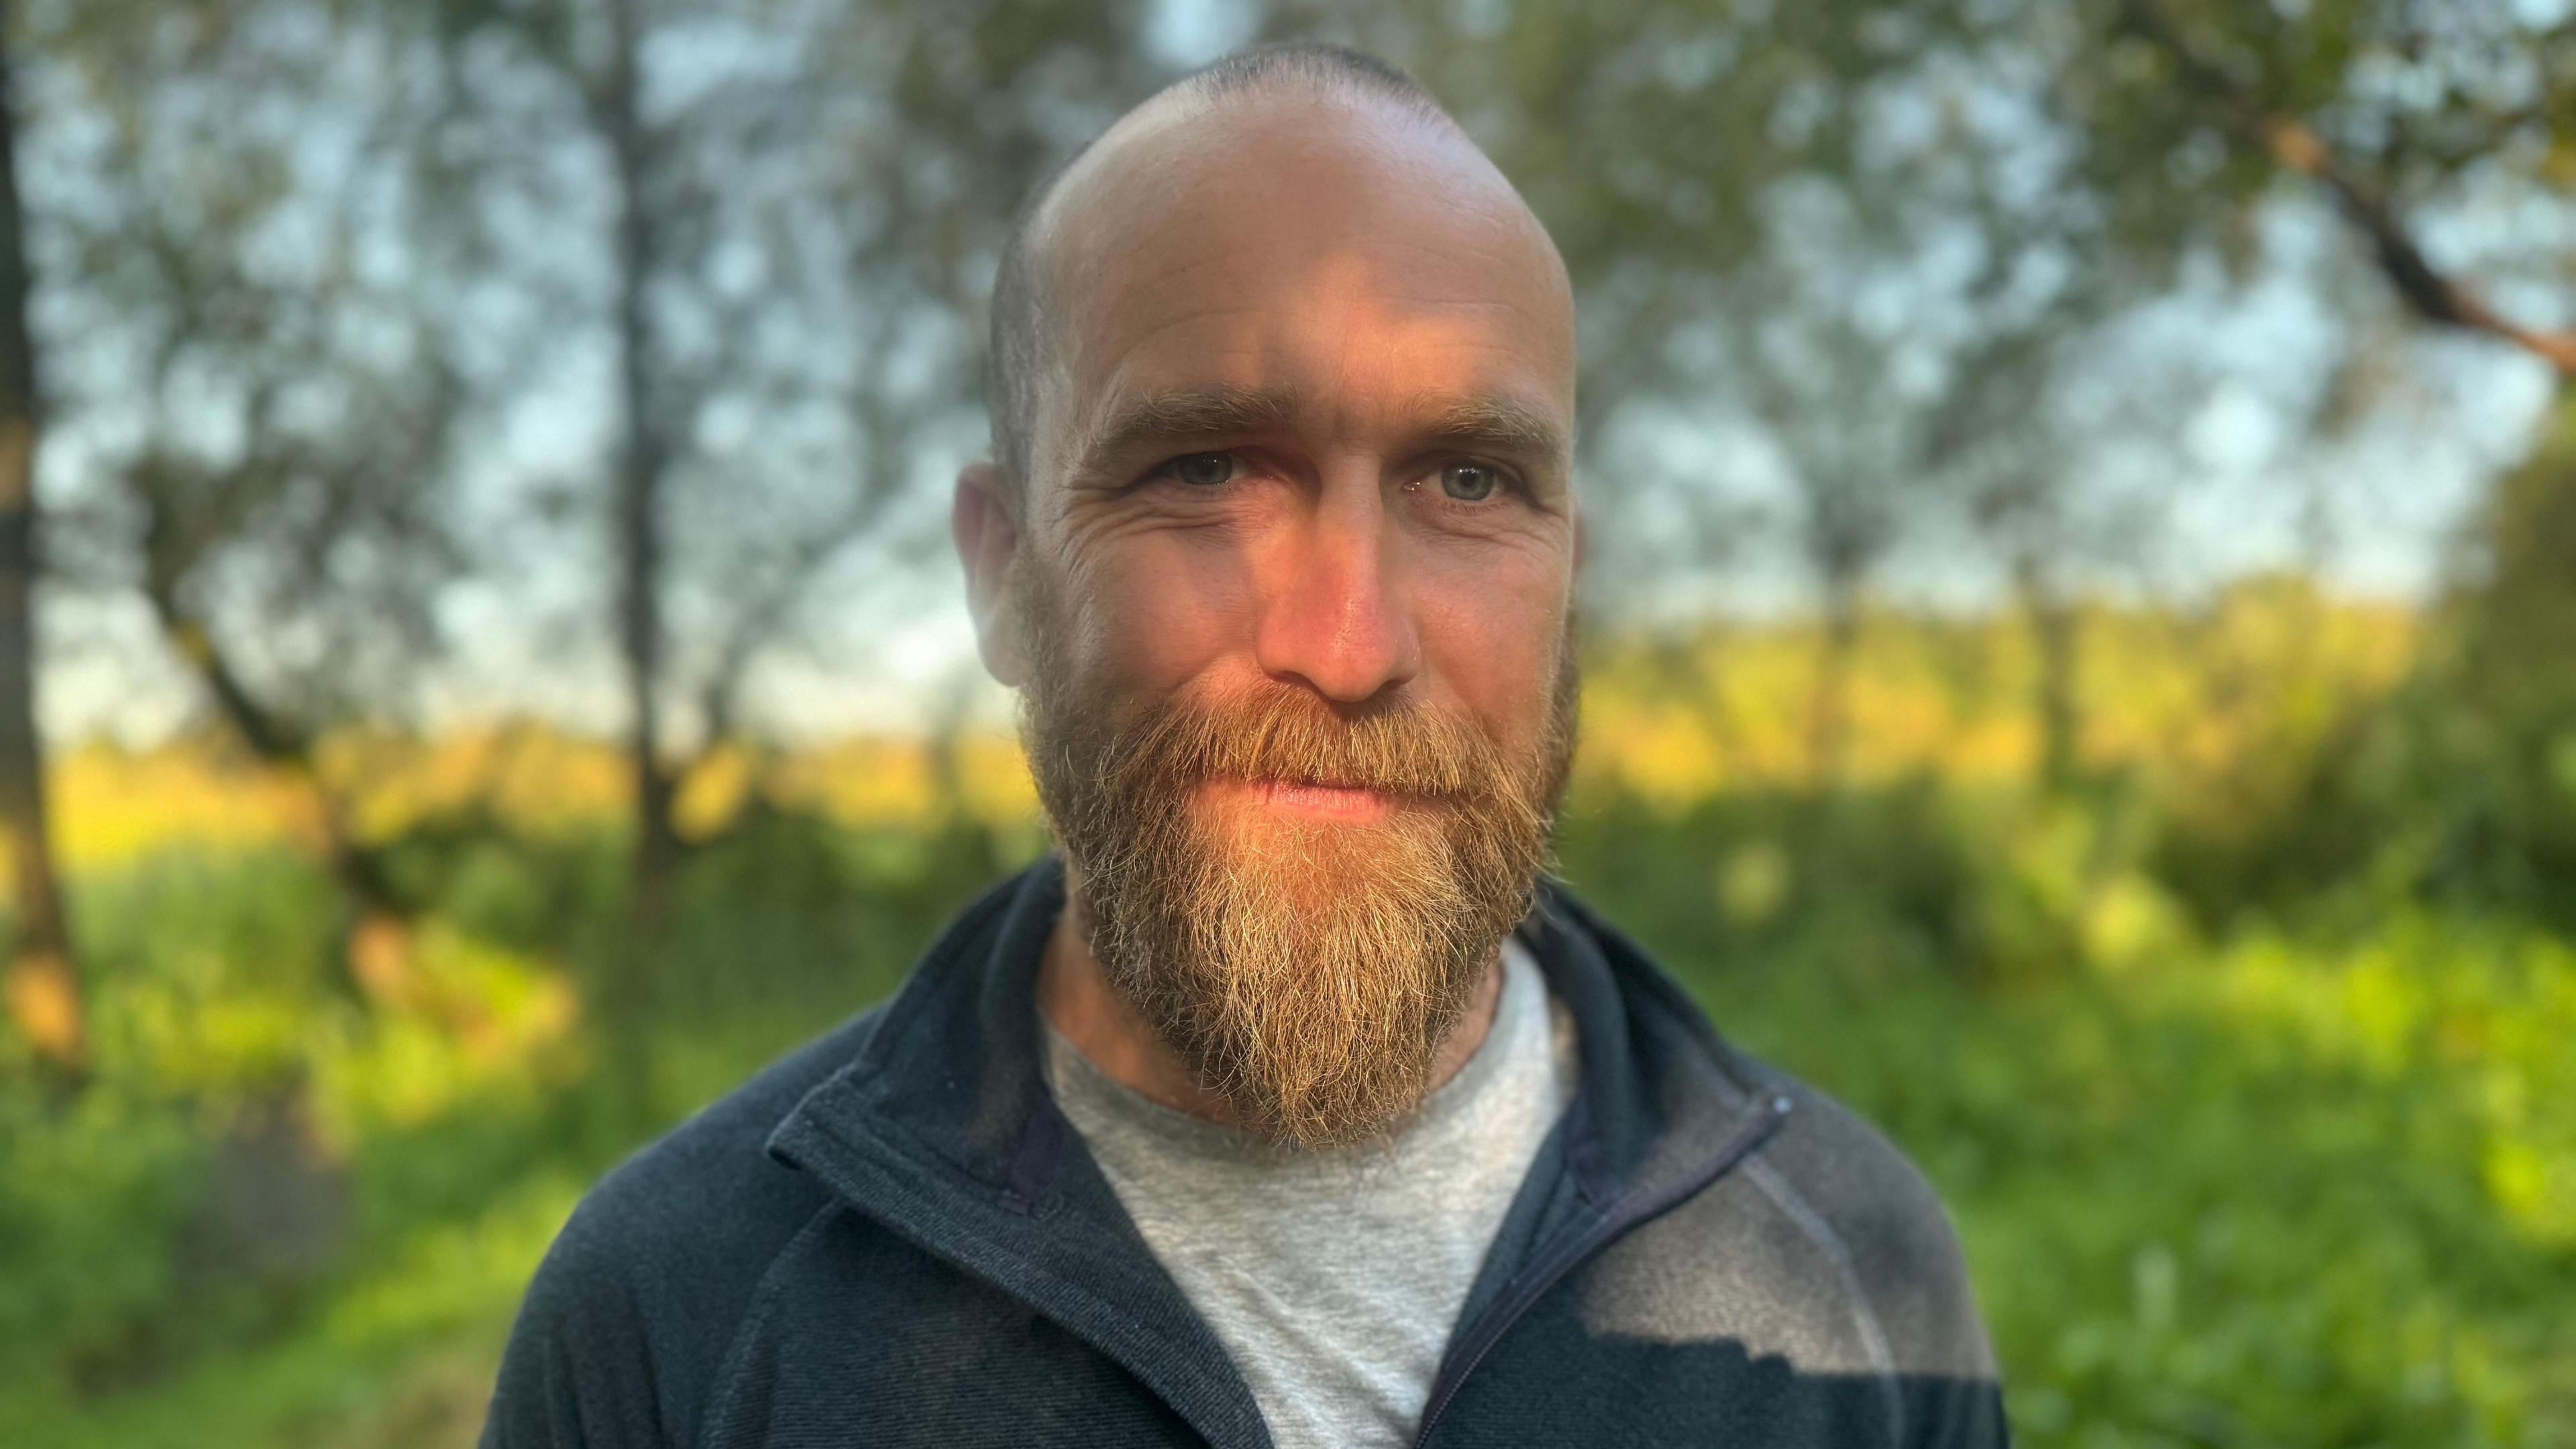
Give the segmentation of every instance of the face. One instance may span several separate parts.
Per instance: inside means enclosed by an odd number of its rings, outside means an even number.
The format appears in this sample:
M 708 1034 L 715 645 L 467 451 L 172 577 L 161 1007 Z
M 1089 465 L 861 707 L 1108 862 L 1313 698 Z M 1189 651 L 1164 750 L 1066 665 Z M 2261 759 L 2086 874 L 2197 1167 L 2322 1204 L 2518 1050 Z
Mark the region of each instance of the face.
M 1385 109 L 1290 90 L 1205 109 L 1148 107 L 1095 147 L 1041 219 L 1059 321 L 1026 483 L 1016 496 L 982 467 L 961 478 L 956 523 L 987 660 L 1005 682 L 1024 686 L 1031 760 L 1109 979 L 1250 1125 L 1286 1140 L 1318 1145 L 1369 1135 L 1418 1102 L 1431 1058 L 1528 899 L 1569 748 L 1574 675 L 1566 644 L 1573 579 L 1571 303 L 1553 250 L 1511 189 L 1462 136 Z

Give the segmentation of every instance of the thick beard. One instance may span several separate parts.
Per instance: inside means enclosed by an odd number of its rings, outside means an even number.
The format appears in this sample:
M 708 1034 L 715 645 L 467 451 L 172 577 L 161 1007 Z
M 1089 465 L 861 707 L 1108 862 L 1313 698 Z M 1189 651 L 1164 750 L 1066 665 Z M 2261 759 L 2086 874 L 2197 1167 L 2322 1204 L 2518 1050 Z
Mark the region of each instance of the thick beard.
M 1438 1050 L 1463 1016 L 1502 939 L 1528 912 L 1572 750 L 1576 687 L 1570 628 L 1559 644 L 1549 715 L 1535 750 L 1515 761 L 1472 723 L 1416 705 L 1345 716 L 1312 694 L 1282 686 L 1224 700 L 1169 699 L 1130 709 L 1068 677 L 1056 613 L 1040 598 L 1021 607 L 1033 664 L 1022 712 L 1024 739 L 1043 803 L 1075 875 L 1093 952 L 1109 982 L 1244 1128 L 1276 1143 L 1308 1149 L 1352 1144 L 1384 1133 L 1422 1102 Z M 1366 787 L 1404 798 L 1382 819 L 1359 823 L 1215 817 L 1198 792 L 1209 781 L 1261 778 Z

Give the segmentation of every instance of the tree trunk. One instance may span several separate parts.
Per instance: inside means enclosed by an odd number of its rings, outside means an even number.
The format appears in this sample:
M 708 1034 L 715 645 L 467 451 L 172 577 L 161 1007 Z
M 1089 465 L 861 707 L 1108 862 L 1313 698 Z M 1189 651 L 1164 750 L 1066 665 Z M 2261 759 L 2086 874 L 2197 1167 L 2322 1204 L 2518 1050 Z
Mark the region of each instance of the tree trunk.
M 2040 732 L 2039 782 L 2050 793 L 2062 792 L 2073 785 L 2080 769 L 2081 708 L 2077 693 L 2080 641 L 2077 611 L 2046 578 L 2045 568 L 2027 553 L 2014 564 L 2015 586 L 2035 644 L 2037 670 L 2033 701 Z
M 664 763 L 660 705 L 665 638 L 661 609 L 664 546 L 661 497 L 669 459 L 663 424 L 651 397 L 649 289 L 658 258 L 655 222 L 646 192 L 650 162 L 639 93 L 640 25 L 634 0 L 616 0 L 612 7 L 616 37 L 600 118 L 616 168 L 619 192 L 617 333 L 624 435 L 616 482 L 616 541 L 621 573 L 618 622 L 630 704 L 630 766 L 634 785 L 637 837 L 632 869 L 633 911 L 639 925 L 653 922 L 660 914 L 681 852 L 673 820 L 676 780 Z
M 12 857 L 17 915 L 15 940 L 10 943 L 6 993 L 9 1012 L 21 1035 L 55 1068 L 77 1075 L 85 1056 L 84 1009 L 79 981 L 73 966 L 48 831 L 41 741 L 36 727 L 36 582 L 40 564 L 38 503 L 33 489 L 40 427 L 40 395 L 28 312 L 32 284 L 15 159 L 16 131 L 9 41 L 15 22 L 13 7 L 0 0 L 0 829 Z
M 1809 748 L 1811 779 L 1820 790 L 1838 791 L 1846 781 L 1851 729 L 1849 696 L 1859 632 L 1859 579 L 1839 575 L 1828 580 L 1825 592 L 1825 631 L 1809 706 Z
M 613 523 L 619 580 L 616 624 L 629 701 L 629 767 L 633 785 L 636 836 L 630 864 L 630 890 L 624 947 L 601 962 L 591 988 L 607 1038 L 609 1091 L 601 1102 L 615 1130 L 628 1134 L 658 1121 L 650 1035 L 665 966 L 671 890 L 683 849 L 673 819 L 679 774 L 665 761 L 662 712 L 666 634 L 662 613 L 664 544 L 662 498 L 669 457 L 668 430 L 653 384 L 651 289 L 659 262 L 660 239 L 648 187 L 654 163 L 640 96 L 641 0 L 610 0 L 613 54 L 593 115 L 614 167 L 619 205 L 615 242 L 616 330 L 623 437 L 615 465 Z

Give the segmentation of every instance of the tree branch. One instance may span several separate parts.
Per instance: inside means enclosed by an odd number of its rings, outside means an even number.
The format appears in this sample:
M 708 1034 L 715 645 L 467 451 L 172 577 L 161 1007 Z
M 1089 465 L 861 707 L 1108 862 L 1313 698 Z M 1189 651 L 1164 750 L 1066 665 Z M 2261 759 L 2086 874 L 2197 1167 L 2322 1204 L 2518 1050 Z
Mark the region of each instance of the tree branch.
M 2122 10 L 2130 27 L 2168 55 L 2187 90 L 2214 103 L 2241 141 L 2258 149 L 2283 168 L 2316 180 L 2331 190 L 2344 214 L 2369 242 L 2375 262 L 2409 310 L 2428 322 L 2486 334 L 2519 346 L 2567 377 L 2576 377 L 2576 332 L 2540 330 L 2504 318 L 2468 287 L 2439 270 L 2427 258 L 2390 199 L 2343 160 L 2313 126 L 2298 117 L 2266 111 L 2223 66 L 2194 47 L 2151 0 L 2124 0 Z

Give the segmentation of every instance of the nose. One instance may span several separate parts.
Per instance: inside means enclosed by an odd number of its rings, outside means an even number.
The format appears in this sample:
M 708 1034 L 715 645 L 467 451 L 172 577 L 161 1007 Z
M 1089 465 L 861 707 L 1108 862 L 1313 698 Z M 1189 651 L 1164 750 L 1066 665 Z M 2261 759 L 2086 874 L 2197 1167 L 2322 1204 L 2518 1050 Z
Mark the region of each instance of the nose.
M 1304 684 L 1335 703 L 1358 704 L 1410 680 L 1420 668 L 1418 635 L 1398 575 L 1400 551 L 1392 546 L 1391 520 L 1372 467 L 1365 476 L 1325 479 L 1314 508 L 1273 561 L 1272 580 L 1256 646 L 1260 665 L 1273 679 Z

